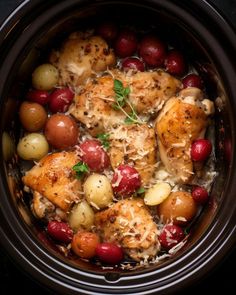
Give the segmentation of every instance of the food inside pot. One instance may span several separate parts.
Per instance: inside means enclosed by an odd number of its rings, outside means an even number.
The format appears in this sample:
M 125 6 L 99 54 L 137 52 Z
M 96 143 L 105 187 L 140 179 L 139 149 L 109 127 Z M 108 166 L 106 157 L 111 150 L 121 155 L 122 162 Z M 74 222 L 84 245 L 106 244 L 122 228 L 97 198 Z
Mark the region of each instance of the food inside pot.
M 127 26 L 120 26 L 110 22 L 104 22 L 94 29 L 77 31 L 69 35 L 59 47 L 51 50 L 48 58 L 34 69 L 32 76 L 32 83 L 19 107 L 19 117 L 22 127 L 22 134 L 17 146 L 17 153 L 21 161 L 23 189 L 30 194 L 30 209 L 38 222 L 47 239 L 52 242 L 69 258 L 74 255 L 103 266 L 109 265 L 124 268 L 152 263 L 171 256 L 187 243 L 191 227 L 208 201 L 211 188 L 216 173 L 214 169 L 214 138 L 210 135 L 214 127 L 214 103 L 208 95 L 204 81 L 192 64 L 180 49 L 162 40 L 155 30 L 139 31 Z

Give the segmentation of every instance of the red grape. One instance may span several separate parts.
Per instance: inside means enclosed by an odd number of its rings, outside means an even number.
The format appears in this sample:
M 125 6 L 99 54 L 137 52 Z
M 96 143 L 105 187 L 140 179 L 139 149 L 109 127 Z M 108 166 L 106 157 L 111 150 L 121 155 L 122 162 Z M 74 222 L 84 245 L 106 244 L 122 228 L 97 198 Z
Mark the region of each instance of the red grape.
M 117 245 L 112 243 L 104 242 L 105 243 L 98 244 L 95 251 L 96 253 L 96 254 L 101 261 L 112 265 L 120 263 L 122 261 L 124 254 L 123 256 L 123 251 L 121 247 Z
M 132 31 L 128 29 L 121 31 L 115 41 L 114 48 L 115 48 L 115 52 L 119 57 L 123 58 L 129 56 L 130 56 L 135 53 L 138 44 L 136 34 Z
M 173 247 L 183 240 L 183 239 L 185 236 L 185 235 L 181 227 L 177 225 L 170 224 L 166 224 L 168 225 L 165 225 L 161 232 L 159 236 L 159 240 L 161 244 L 162 247 L 166 249 L 169 249 Z
M 192 197 L 197 203 L 201 204 L 205 203 L 208 199 L 209 196 L 207 190 L 205 188 L 198 186 L 193 189 L 191 195 L 192 193 Z
M 183 85 L 184 88 L 191 87 L 195 87 L 201 89 L 203 88 L 203 82 L 200 76 L 195 74 L 191 74 L 187 75 L 182 81 Z
M 140 176 L 138 172 L 135 168 L 128 165 L 119 165 L 115 170 L 115 172 L 113 176 L 112 183 L 113 190 L 114 192 L 122 195 L 134 193 L 141 185 L 141 180 Z
M 212 149 L 212 145 L 210 141 L 206 139 L 199 139 L 195 141 L 194 141 L 191 147 L 191 157 L 193 161 L 204 161 L 210 156 Z
M 109 167 L 110 163 L 110 160 L 108 154 L 107 154 L 98 140 L 87 140 L 80 144 L 80 148 L 82 152 L 82 161 L 87 164 L 92 171 L 100 172 Z
M 166 54 L 166 47 L 164 43 L 155 36 L 151 35 L 149 35 L 144 37 L 141 41 L 139 48 L 139 54 L 146 64 L 153 67 L 162 66 L 164 62 Z
M 50 221 L 47 226 L 47 230 L 49 235 L 56 240 L 62 242 L 66 243 L 70 243 L 73 237 L 73 232 L 72 230 L 67 223 L 56 221 Z
M 183 75 L 186 69 L 186 65 L 182 53 L 176 50 L 170 50 L 166 57 L 165 61 L 166 71 L 170 73 L 171 74 L 179 75 Z
M 134 57 L 130 57 L 125 59 L 122 61 L 122 69 L 126 71 L 132 69 L 134 70 L 143 72 L 145 69 L 144 63 L 139 59 Z

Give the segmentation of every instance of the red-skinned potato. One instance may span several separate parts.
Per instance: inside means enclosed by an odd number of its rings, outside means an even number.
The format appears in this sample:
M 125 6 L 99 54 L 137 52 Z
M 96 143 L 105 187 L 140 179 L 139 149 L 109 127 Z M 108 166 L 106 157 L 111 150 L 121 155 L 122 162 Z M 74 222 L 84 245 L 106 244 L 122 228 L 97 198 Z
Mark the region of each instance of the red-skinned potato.
M 33 89 L 29 91 L 28 92 L 26 96 L 26 99 L 30 101 L 38 103 L 42 105 L 46 105 L 48 103 L 49 99 L 49 92 L 44 90 L 39 90 Z
M 147 35 L 141 40 L 139 48 L 139 54 L 140 56 L 147 65 L 154 67 L 161 66 L 163 65 L 166 54 L 166 45 L 154 35 Z
M 98 35 L 99 35 L 107 41 L 113 41 L 116 37 L 118 32 L 118 28 L 116 24 L 110 21 L 106 21 L 104 22 L 99 24 L 96 31 L 97 31 Z
M 52 113 L 62 112 L 66 112 L 68 109 L 74 97 L 74 95 L 73 91 L 69 88 L 58 88 L 60 89 L 56 89 L 50 94 L 49 101 L 49 108 Z
M 120 57 L 122 58 L 130 56 L 135 53 L 138 44 L 137 41 L 136 33 L 129 29 L 123 29 L 118 35 L 116 40 L 114 44 L 115 53 Z
M 73 146 L 78 142 L 79 130 L 75 121 L 69 116 L 62 114 L 54 114 L 48 119 L 46 124 L 45 127 L 45 135 L 50 145 L 57 149 L 65 149 Z
M 79 146 L 82 152 L 82 161 L 86 163 L 92 171 L 100 172 L 109 167 L 110 163 L 110 161 L 109 157 L 107 153 L 103 148 L 101 144 L 98 140 L 88 139 L 79 145 L 81 146 Z

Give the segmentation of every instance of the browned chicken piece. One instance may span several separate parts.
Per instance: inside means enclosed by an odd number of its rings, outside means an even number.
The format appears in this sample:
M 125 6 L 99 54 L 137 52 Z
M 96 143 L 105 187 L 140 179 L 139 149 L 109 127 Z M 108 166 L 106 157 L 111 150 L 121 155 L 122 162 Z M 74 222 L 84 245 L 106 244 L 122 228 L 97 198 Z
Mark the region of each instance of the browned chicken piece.
M 109 153 L 112 167 L 115 168 L 119 165 L 124 163 L 134 165 L 141 177 L 143 185 L 147 184 L 154 173 L 156 160 L 156 144 L 155 133 L 154 129 L 146 124 L 139 125 L 135 124 L 130 125 L 122 125 L 115 129 L 110 132 L 110 146 Z
M 71 168 L 81 160 L 75 152 L 66 152 L 62 151 L 64 152 L 59 152 L 50 154 L 46 156 L 42 159 L 30 170 L 26 174 L 22 179 L 24 184 L 28 187 L 33 191 L 35 197 L 36 192 L 50 201 L 54 205 L 58 207 L 65 212 L 68 212 L 72 204 L 76 201 L 80 199 L 81 190 L 81 182 L 75 177 L 75 173 Z M 40 203 L 38 202 L 38 203 L 40 207 Z M 37 201 L 36 199 L 33 201 Z
M 53 51 L 50 57 L 50 61 L 59 71 L 59 85 L 65 86 L 68 85 L 72 86 L 77 87 L 84 83 L 89 77 L 95 73 L 103 71 L 112 66 L 116 64 L 116 60 L 115 56 L 113 52 L 109 47 L 105 40 L 98 36 L 92 36 L 88 34 L 80 32 L 77 32 L 70 35 L 69 37 L 64 43 L 62 47 L 59 51 Z
M 158 70 L 159 71 L 147 72 L 140 72 L 130 73 L 114 72 L 114 76 L 125 84 L 129 86 L 131 91 L 130 94 L 129 99 L 135 109 L 138 113 L 147 114 L 155 114 L 162 108 L 164 104 L 168 99 L 176 94 L 181 89 L 182 85 L 180 81 L 164 71 Z
M 157 118 L 155 127 L 158 138 L 158 142 L 160 157 L 168 172 L 174 176 L 175 180 L 184 183 L 189 183 L 194 174 L 193 163 L 190 154 L 191 145 L 194 140 L 204 137 L 205 131 L 208 124 L 209 104 L 206 104 L 202 103 L 203 98 L 203 94 L 200 89 L 194 88 L 188 88 L 181 91 L 178 97 L 174 97 L 169 100 L 164 107 Z M 206 110 L 206 105 L 208 105 L 208 110 Z
M 129 100 L 137 112 L 143 115 L 152 115 L 161 109 L 164 103 L 180 89 L 181 82 L 163 71 L 147 72 L 139 72 L 127 74 L 117 71 L 110 72 L 110 75 L 99 77 L 90 81 L 84 86 L 79 95 L 75 96 L 74 103 L 70 108 L 69 111 L 76 119 L 84 124 L 93 136 L 122 124 L 126 116 L 119 110 L 114 110 L 115 97 L 114 86 L 114 79 L 117 79 L 121 81 L 125 87 L 129 86 L 131 91 L 129 96 Z M 129 107 L 127 107 L 125 112 L 129 113 L 130 111 Z
M 125 115 L 121 111 L 115 110 L 112 106 L 114 103 L 114 94 L 113 87 L 114 81 L 111 76 L 104 76 L 97 79 L 91 81 L 85 85 L 80 95 L 75 96 L 74 103 L 70 107 L 69 111 L 74 117 L 85 125 L 89 132 L 92 136 L 96 136 L 97 134 L 102 133 L 111 128 L 116 127 L 125 121 Z
M 31 209 L 36 218 L 48 220 L 56 220 L 60 221 L 63 220 L 67 220 L 67 214 L 59 208 L 57 207 L 51 202 L 46 198 L 36 191 L 33 192 L 33 197 L 31 205 Z
M 112 242 L 121 245 L 127 255 L 137 261 L 153 258 L 160 251 L 160 245 L 158 239 L 158 228 L 151 215 L 144 203 L 141 199 L 126 199 L 118 202 L 108 209 L 95 214 L 95 225 L 104 242 Z

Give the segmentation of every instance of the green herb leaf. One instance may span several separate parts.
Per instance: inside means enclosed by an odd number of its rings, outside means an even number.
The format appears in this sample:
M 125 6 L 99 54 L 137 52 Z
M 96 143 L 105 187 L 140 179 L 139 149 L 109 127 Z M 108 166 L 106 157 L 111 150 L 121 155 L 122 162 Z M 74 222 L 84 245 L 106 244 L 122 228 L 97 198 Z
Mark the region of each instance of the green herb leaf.
M 81 161 L 79 162 L 75 165 L 72 167 L 72 171 L 73 169 L 76 173 L 76 177 L 79 179 L 81 179 L 84 175 L 85 173 L 89 173 L 89 168 L 86 163 L 85 163 Z
M 130 93 L 130 86 L 124 87 L 122 82 L 120 80 L 114 79 L 114 88 L 116 104 L 114 105 L 117 105 L 119 109 L 125 106 L 127 102 L 128 97 Z
M 123 88 L 123 83 L 119 80 L 115 79 L 114 82 L 114 89 L 115 93 L 121 93 L 122 92 L 124 87 Z
M 125 124 L 129 125 L 132 124 L 137 123 L 135 124 L 139 123 L 139 118 L 138 118 L 136 113 L 134 109 L 132 109 L 132 112 L 128 114 L 128 115 L 125 119 Z
M 101 134 L 97 135 L 97 137 L 101 142 L 101 143 L 104 148 L 104 149 L 108 150 L 110 148 L 110 144 L 109 140 L 110 134 L 106 133 Z
M 138 194 L 142 194 L 146 192 L 144 191 L 146 191 L 144 187 L 140 187 L 136 192 Z
M 125 120 L 125 123 L 128 124 L 132 124 L 134 123 L 139 124 L 143 124 L 144 122 L 140 120 L 140 119 L 137 114 L 132 105 L 129 101 L 129 98 L 128 100 L 131 91 L 129 86 L 125 87 L 124 87 L 122 82 L 120 80 L 114 79 L 114 84 L 113 88 L 115 93 L 115 103 L 112 105 L 113 109 L 122 111 L 127 117 Z M 129 115 L 124 108 L 127 104 L 130 108 L 131 109 L 131 113 Z

